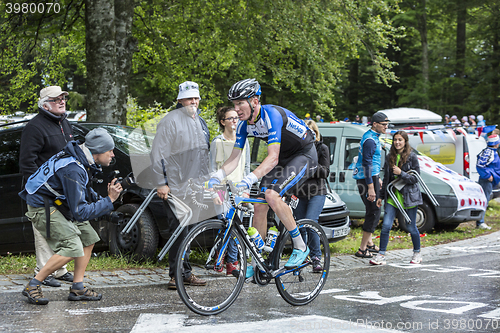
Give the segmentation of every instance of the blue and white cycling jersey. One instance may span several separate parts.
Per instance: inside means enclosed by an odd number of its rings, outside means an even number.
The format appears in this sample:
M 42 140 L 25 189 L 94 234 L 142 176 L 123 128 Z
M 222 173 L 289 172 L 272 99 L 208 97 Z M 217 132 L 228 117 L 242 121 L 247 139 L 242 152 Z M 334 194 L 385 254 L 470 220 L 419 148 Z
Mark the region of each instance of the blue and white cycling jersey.
M 300 119 L 292 112 L 284 108 L 273 105 L 262 105 L 255 124 L 249 124 L 248 121 L 239 121 L 236 131 L 236 141 L 234 147 L 239 149 L 243 149 L 247 136 L 250 135 L 264 139 L 268 145 L 277 144 L 281 145 L 280 150 L 279 159 L 287 158 L 303 150 L 304 148 L 309 149 L 315 139 L 313 134 L 304 121 Z

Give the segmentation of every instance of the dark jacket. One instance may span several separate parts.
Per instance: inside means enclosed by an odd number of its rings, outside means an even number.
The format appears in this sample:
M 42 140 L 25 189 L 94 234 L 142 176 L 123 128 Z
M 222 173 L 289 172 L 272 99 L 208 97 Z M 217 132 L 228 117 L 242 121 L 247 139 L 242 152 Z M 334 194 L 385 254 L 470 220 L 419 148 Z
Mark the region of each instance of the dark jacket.
M 64 148 L 67 143 L 73 140 L 72 128 L 67 119 L 65 114 L 58 117 L 48 111 L 43 109 L 39 109 L 39 113 L 32 119 L 28 123 L 24 129 L 21 138 L 19 162 L 21 172 L 25 182 L 44 162 Z
M 25 189 L 19 194 L 31 207 L 44 207 L 43 194 L 51 199 L 51 206 L 54 206 L 53 202 L 56 198 L 62 201 L 69 209 L 70 219 L 82 222 L 99 217 L 113 210 L 113 205 L 109 196 L 102 198 L 89 186 L 90 179 L 101 169 L 94 164 L 90 165 L 84 152 L 77 142 L 71 141 L 64 147 L 63 151 L 55 155 L 43 164 L 28 180 Z M 49 167 L 53 161 L 55 164 L 57 160 L 60 164 L 58 169 Z M 50 191 L 45 185 L 41 185 L 46 181 L 53 191 Z M 92 158 L 89 150 L 85 147 L 88 155 Z M 54 195 L 54 191 L 58 193 L 58 196 Z M 52 176 L 50 170 L 54 171 Z
M 407 184 L 400 191 L 404 199 L 404 207 L 412 207 L 423 203 L 420 189 L 417 183 L 418 181 L 416 177 L 407 173 L 408 171 L 413 170 L 420 174 L 420 170 L 418 158 L 414 152 L 412 152 L 405 163 L 401 167 L 401 174 L 398 176 Z M 395 179 L 396 179 L 396 175 L 393 174 L 392 168 L 389 167 L 389 156 L 387 156 L 385 160 L 384 171 L 384 176 L 383 183 L 380 194 L 380 198 L 383 200 L 388 197 L 387 190 L 387 185 Z
M 330 155 L 328 146 L 325 145 L 322 140 L 320 141 L 314 141 L 315 146 L 317 151 L 318 159 L 318 167 L 314 175 L 306 180 L 302 185 L 298 191 L 297 197 L 305 197 L 309 199 L 314 196 L 319 195 L 326 195 L 327 191 L 325 183 L 326 182 L 330 172 Z

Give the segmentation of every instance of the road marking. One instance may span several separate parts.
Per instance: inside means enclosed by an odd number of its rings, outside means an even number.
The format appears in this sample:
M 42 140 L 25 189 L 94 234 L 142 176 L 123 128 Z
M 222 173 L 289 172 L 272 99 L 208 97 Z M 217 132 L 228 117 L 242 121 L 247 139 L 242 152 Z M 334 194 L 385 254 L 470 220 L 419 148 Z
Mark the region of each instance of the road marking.
M 72 315 L 83 315 L 95 313 L 99 312 L 102 313 L 123 312 L 124 311 L 145 310 L 153 308 L 164 307 L 168 306 L 168 304 L 162 304 L 154 303 L 152 304 L 136 304 L 119 306 L 105 307 L 94 308 L 86 309 L 66 309 L 67 312 Z
M 333 296 L 334 298 L 342 300 L 352 301 L 377 305 L 382 305 L 399 302 L 406 301 L 414 298 L 417 296 L 402 296 L 387 298 L 380 296 L 378 291 L 368 291 L 359 293 L 360 296 L 350 295 L 345 295 Z
M 416 310 L 420 310 L 436 312 L 440 312 L 450 314 L 456 314 L 456 315 L 465 313 L 465 312 L 479 308 L 488 306 L 488 304 L 476 302 L 451 301 L 434 300 L 424 300 L 420 301 L 411 301 L 400 304 L 400 306 L 411 309 Z M 448 309 L 437 308 L 421 307 L 422 304 L 436 304 L 441 307 L 444 304 L 448 304 L 452 305 L 456 304 L 461 306 Z
M 130 333 L 147 333 L 151 332 L 160 333 L 204 333 L 216 330 L 220 332 L 234 332 L 243 333 L 273 331 L 273 333 L 305 332 L 324 333 L 341 330 L 344 333 L 353 333 L 366 332 L 369 327 L 370 331 L 381 332 L 402 333 L 402 331 L 380 328 L 369 323 L 365 324 L 321 316 L 316 315 L 286 318 L 270 320 L 245 322 L 218 324 L 207 324 L 184 326 L 183 322 L 188 316 L 175 314 L 170 315 L 162 314 L 141 314 Z

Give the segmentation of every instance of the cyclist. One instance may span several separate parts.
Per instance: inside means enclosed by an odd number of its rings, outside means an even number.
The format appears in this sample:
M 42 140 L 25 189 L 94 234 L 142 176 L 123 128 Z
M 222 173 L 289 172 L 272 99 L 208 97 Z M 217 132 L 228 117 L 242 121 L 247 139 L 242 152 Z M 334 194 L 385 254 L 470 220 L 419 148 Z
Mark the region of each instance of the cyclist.
M 260 185 L 260 196 L 264 198 L 287 229 L 292 237 L 294 249 L 284 268 L 290 269 L 295 268 L 305 260 L 310 251 L 304 242 L 298 229 L 292 213 L 290 209 L 281 197 L 292 188 L 297 189 L 317 168 L 317 154 L 314 144 L 315 137 L 313 133 L 302 120 L 289 110 L 275 105 L 260 105 L 261 87 L 256 79 L 246 79 L 233 84 L 228 93 L 228 99 L 232 102 L 240 120 L 236 130 L 236 141 L 231 155 L 218 171 L 213 174 L 208 186 L 218 183 L 235 170 L 238 164 L 248 133 L 267 141 L 268 155 L 256 169 L 247 175 L 236 185 L 243 189 L 250 189 L 255 182 L 262 177 Z M 267 230 L 267 220 L 268 206 L 259 204 L 254 207 L 253 225 L 264 238 Z M 254 273 L 254 265 L 248 265 L 246 277 L 251 278 Z

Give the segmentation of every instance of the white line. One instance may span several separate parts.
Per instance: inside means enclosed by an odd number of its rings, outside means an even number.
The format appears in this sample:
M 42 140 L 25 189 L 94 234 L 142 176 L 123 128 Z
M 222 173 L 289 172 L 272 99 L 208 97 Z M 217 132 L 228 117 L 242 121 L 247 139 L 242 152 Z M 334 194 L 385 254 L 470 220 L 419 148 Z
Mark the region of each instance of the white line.
M 365 324 L 321 316 L 314 315 L 270 320 L 219 324 L 207 324 L 183 326 L 183 321 L 188 316 L 178 315 L 152 314 L 141 314 L 133 328 L 131 333 L 144 333 L 148 332 L 163 333 L 203 333 L 215 331 L 222 332 L 230 332 L 247 333 L 272 331 L 274 333 L 305 332 L 324 333 L 341 330 L 344 333 L 356 333 L 365 332 L 369 329 L 370 332 L 380 332 L 403 333 L 402 331 L 380 328 L 370 323 Z

